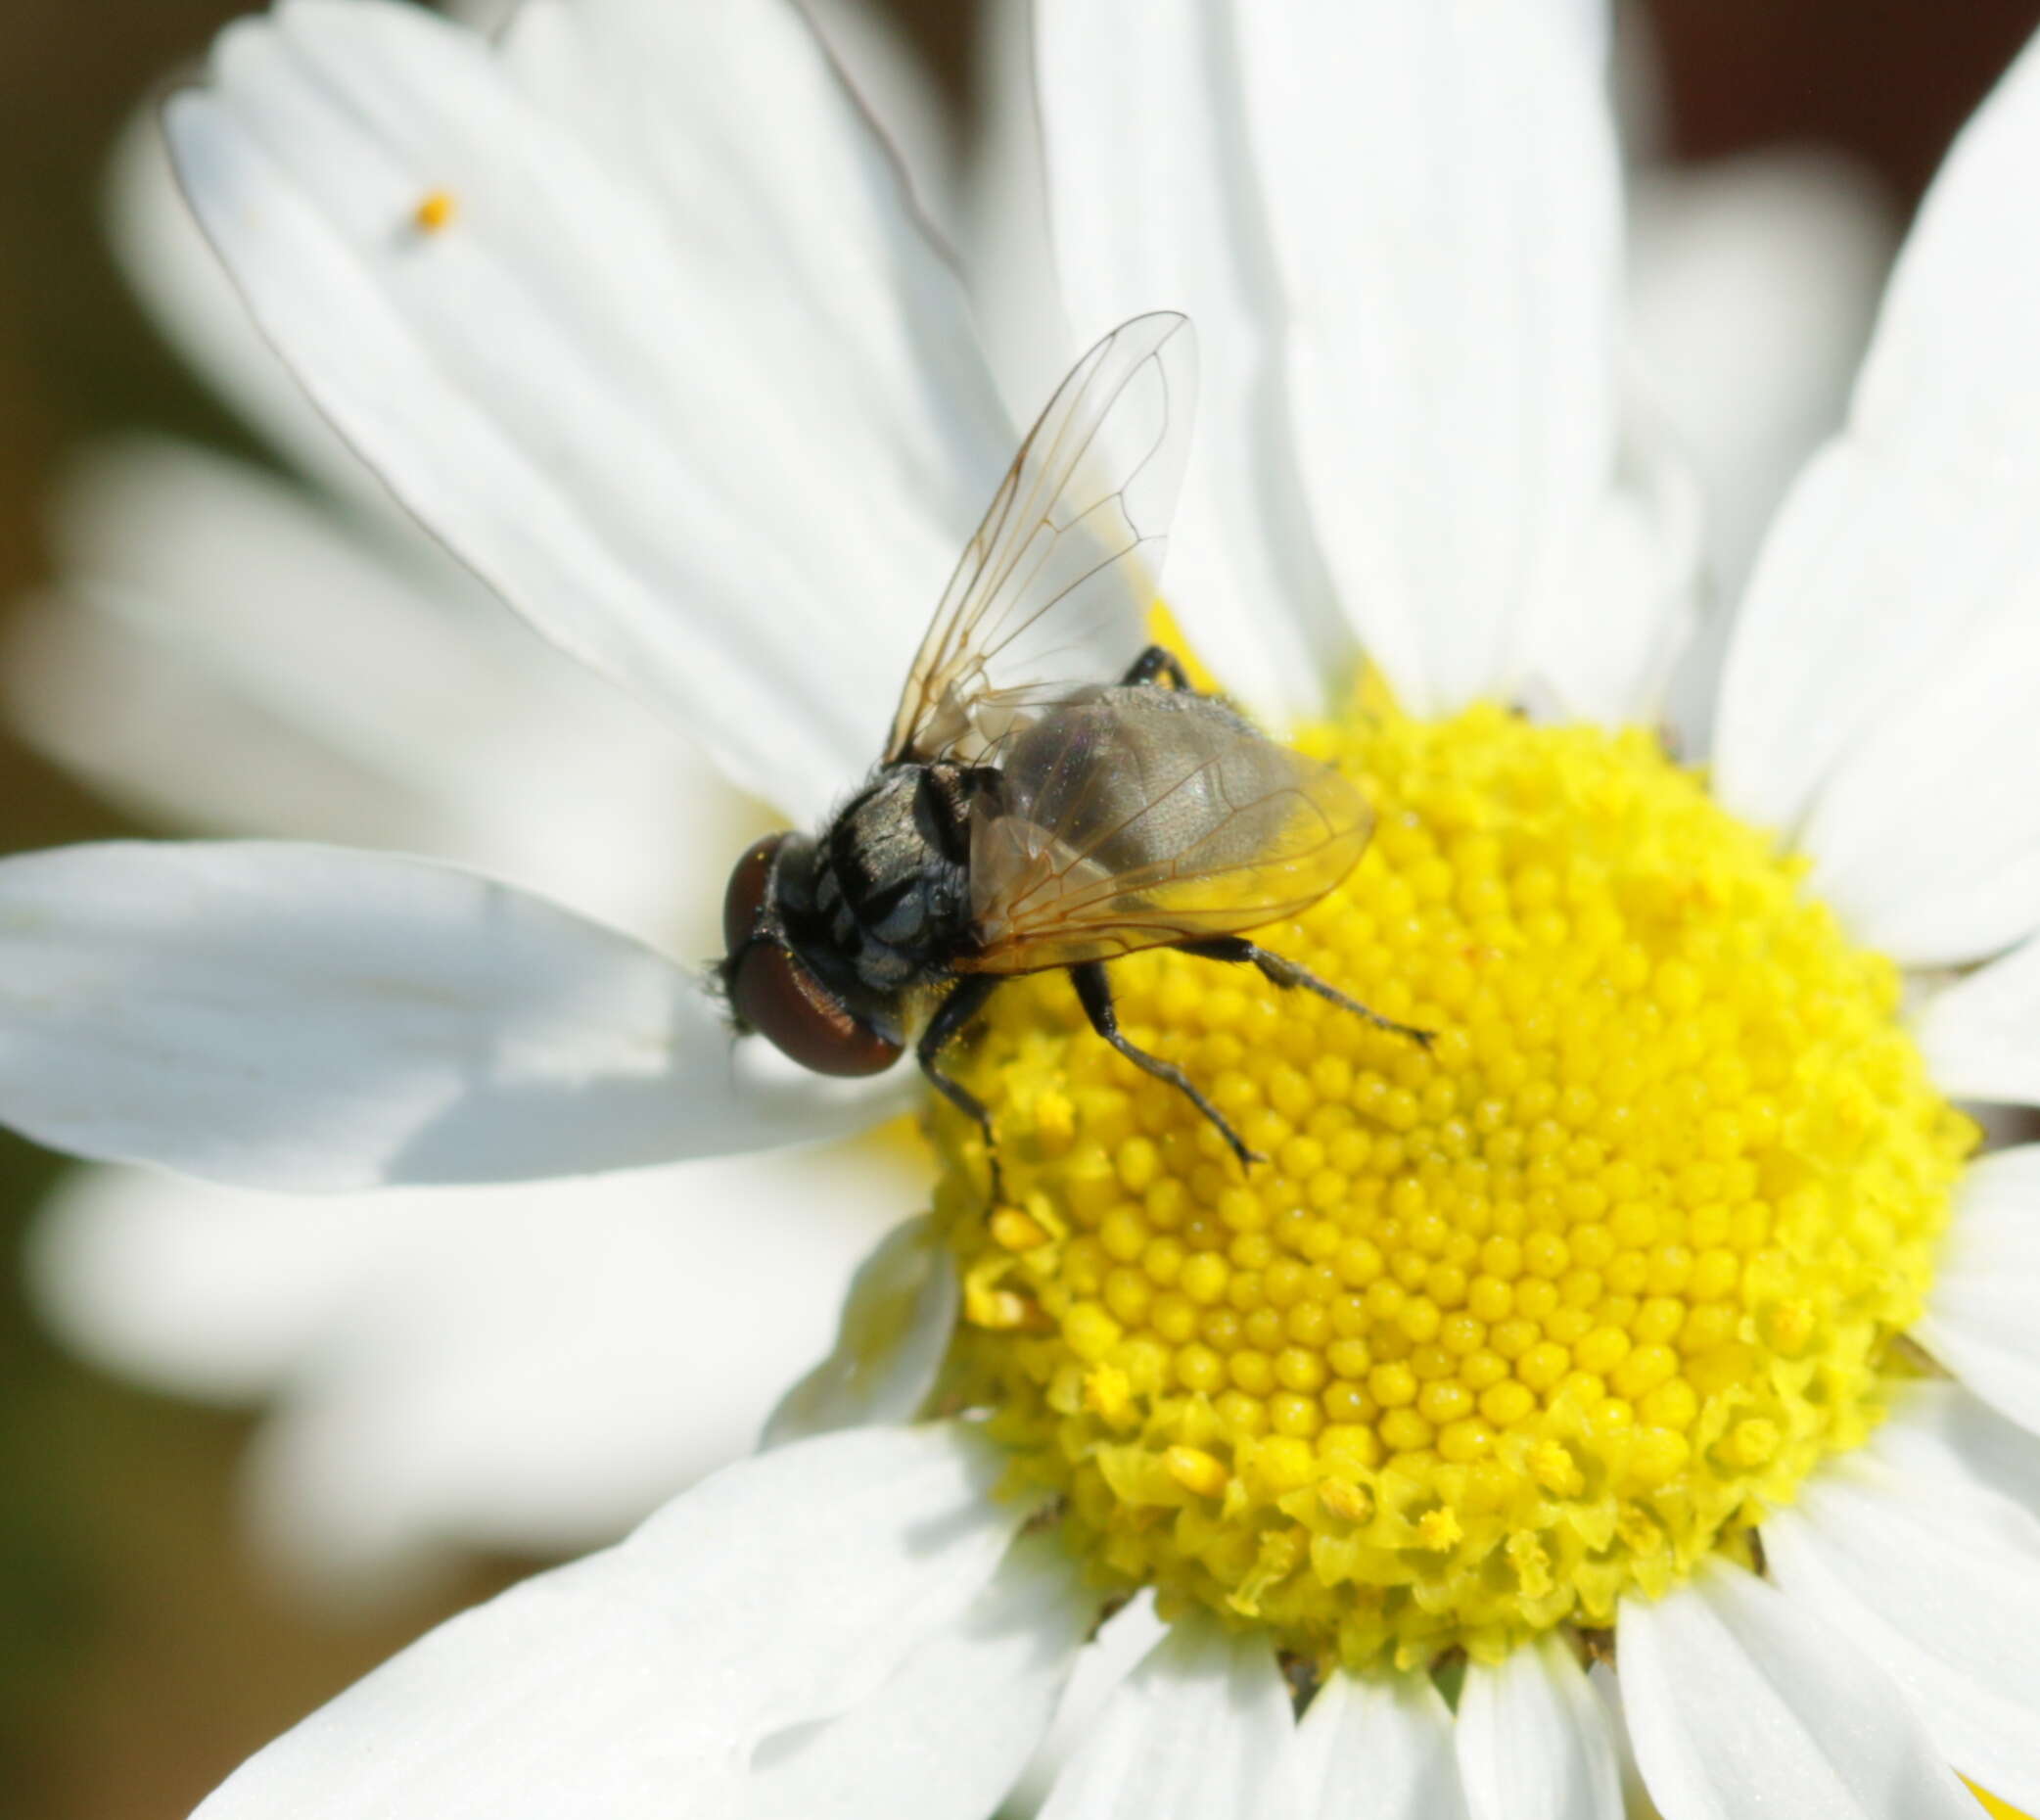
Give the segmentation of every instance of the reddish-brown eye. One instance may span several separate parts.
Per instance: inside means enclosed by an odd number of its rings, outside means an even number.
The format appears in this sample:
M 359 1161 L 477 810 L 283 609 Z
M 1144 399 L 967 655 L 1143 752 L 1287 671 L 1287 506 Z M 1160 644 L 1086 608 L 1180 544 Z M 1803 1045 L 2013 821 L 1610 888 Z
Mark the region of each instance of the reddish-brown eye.
M 723 919 L 726 954 L 733 957 L 754 934 L 768 883 L 773 857 L 786 836 L 783 832 L 762 838 L 751 847 L 736 862 L 726 887 Z
M 732 1008 L 742 1022 L 765 1036 L 794 1061 L 814 1072 L 838 1076 L 869 1075 L 885 1070 L 902 1054 L 902 1047 L 858 1020 L 793 954 L 775 943 L 760 942 L 743 951 L 729 985 Z

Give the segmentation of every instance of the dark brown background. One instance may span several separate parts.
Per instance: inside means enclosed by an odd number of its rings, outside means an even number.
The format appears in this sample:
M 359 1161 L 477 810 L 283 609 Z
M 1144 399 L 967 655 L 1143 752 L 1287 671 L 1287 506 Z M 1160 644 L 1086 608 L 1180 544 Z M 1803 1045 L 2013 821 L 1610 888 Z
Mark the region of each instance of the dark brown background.
M 0 1132 L 0 1812 L 20 1820 L 171 1820 L 252 1749 L 440 1612 L 413 1608 L 369 1629 L 313 1629 L 271 1598 L 237 1558 L 229 1472 L 244 1430 L 239 1420 L 153 1398 L 92 1375 L 55 1353 L 37 1334 L 12 1284 L 19 1226 L 57 1164 Z M 240 8 L 230 0 L 0 0 L 0 604 L 46 573 L 37 518 L 53 466 L 93 432 L 140 421 L 231 443 L 237 432 L 178 368 L 122 292 L 95 231 L 96 182 L 106 147 L 136 101 Z M 1671 149 L 1695 160 L 1784 141 L 1827 141 L 1869 161 L 1904 203 L 1916 199 L 1952 132 L 2040 18 L 2037 0 L 1656 0 L 1651 9 L 1665 53 Z M 0 851 L 116 832 L 117 818 L 10 741 L 0 727 Z M 961 105 L 973 10 L 953 0 L 898 0 L 898 8 Z M 471 1594 L 515 1567 L 478 1568 Z

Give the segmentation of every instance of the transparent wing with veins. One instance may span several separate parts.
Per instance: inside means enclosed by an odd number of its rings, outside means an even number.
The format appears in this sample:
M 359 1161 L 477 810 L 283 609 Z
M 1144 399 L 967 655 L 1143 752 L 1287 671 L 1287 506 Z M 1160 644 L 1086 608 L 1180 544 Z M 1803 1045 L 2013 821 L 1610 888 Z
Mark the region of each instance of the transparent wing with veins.
M 1022 445 L 955 570 L 912 666 L 888 741 L 886 760 L 980 759 L 1011 726 L 1019 709 L 1123 673 L 1150 640 L 1147 614 L 1155 598 L 1162 551 L 1188 449 L 1196 378 L 1195 337 L 1188 319 L 1172 311 L 1134 317 L 1091 348 L 1064 380 Z

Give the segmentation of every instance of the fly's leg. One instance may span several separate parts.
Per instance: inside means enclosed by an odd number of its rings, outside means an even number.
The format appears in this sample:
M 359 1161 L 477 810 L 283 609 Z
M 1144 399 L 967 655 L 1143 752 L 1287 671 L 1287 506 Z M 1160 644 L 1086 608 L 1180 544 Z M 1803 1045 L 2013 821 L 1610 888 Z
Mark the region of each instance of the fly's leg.
M 1334 988 L 1298 963 L 1272 953 L 1242 938 L 1227 936 L 1183 942 L 1172 945 L 1186 954 L 1223 962 L 1252 964 L 1273 983 L 1284 989 L 1303 988 L 1384 1030 L 1407 1037 L 1429 1049 L 1436 1033 L 1393 1021 Z
M 1139 1050 L 1122 1035 L 1104 963 L 1090 960 L 1067 969 L 1094 1032 L 1136 1066 L 1181 1091 L 1219 1131 L 1243 1166 L 1266 1159 L 1250 1148 L 1223 1114 L 1178 1066 Z
M 980 1010 L 1002 980 L 998 975 L 972 974 L 963 976 L 941 1003 L 916 1044 L 916 1059 L 925 1077 L 936 1090 L 979 1126 L 984 1138 L 991 1182 L 992 1204 L 996 1207 L 1003 1198 L 1003 1189 L 995 1129 L 988 1109 L 974 1094 L 939 1068 L 936 1058 Z
M 1182 663 L 1174 653 L 1159 645 L 1149 645 L 1125 675 L 1122 684 L 1130 686 L 1154 684 L 1158 677 L 1166 679 L 1172 688 L 1180 692 L 1193 692 L 1193 686 Z

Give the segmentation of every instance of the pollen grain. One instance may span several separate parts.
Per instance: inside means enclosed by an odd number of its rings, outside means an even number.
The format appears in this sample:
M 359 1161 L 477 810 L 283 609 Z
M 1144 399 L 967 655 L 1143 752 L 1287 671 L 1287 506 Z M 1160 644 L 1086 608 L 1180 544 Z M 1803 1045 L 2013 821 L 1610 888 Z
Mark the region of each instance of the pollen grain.
M 447 229 L 457 217 L 459 208 L 457 198 L 447 189 L 436 187 L 419 200 L 412 212 L 412 224 L 418 233 L 429 236 L 438 235 Z

